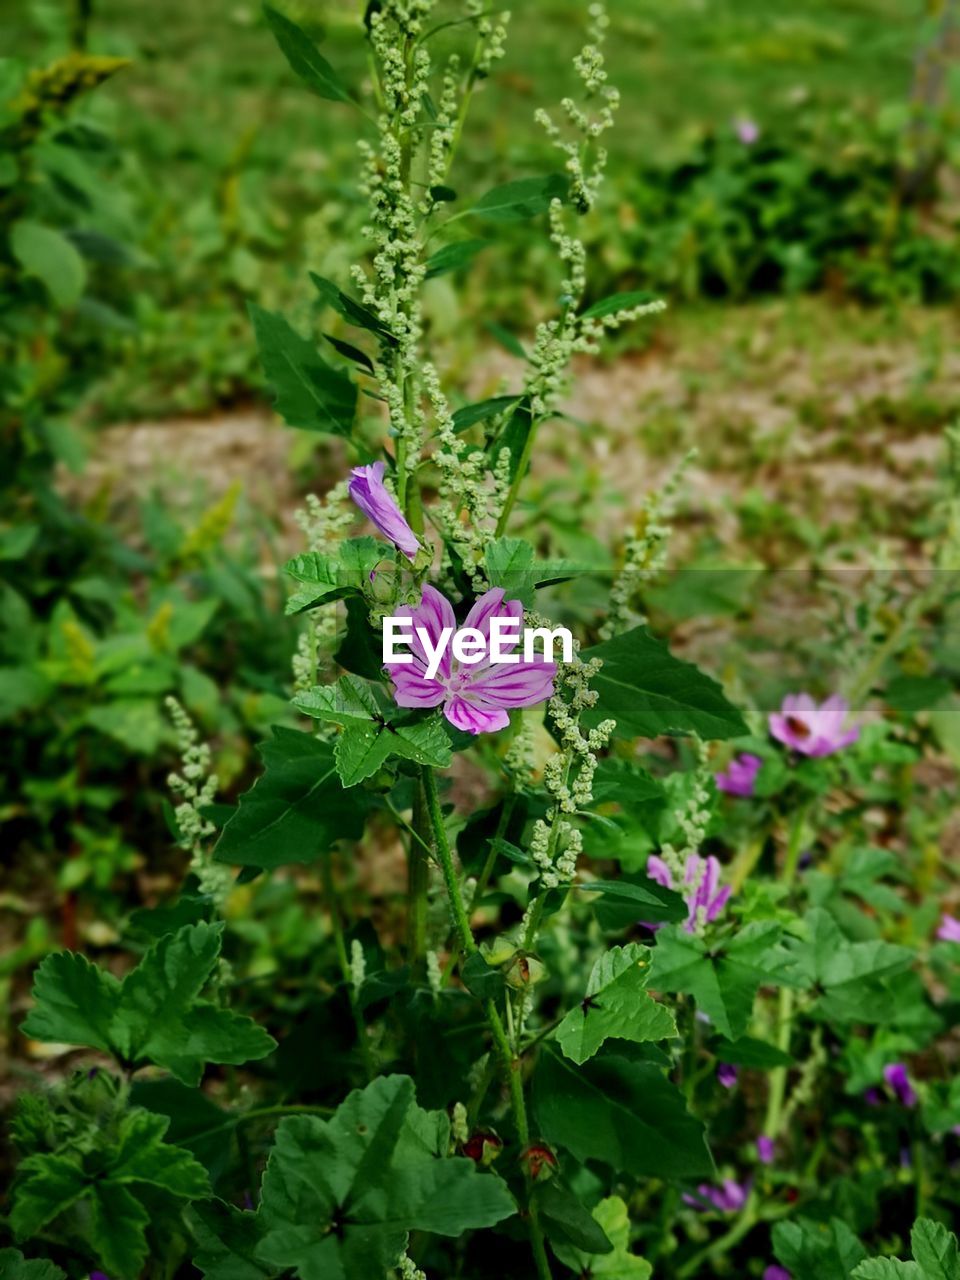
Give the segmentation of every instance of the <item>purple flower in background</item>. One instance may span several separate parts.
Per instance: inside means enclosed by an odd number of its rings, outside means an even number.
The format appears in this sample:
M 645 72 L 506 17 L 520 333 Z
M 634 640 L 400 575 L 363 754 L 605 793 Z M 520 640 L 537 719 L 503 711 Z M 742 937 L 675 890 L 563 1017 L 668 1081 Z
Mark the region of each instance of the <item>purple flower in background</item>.
M 949 942 L 960 943 L 960 920 L 950 914 L 944 913 L 942 917 L 935 936 L 940 940 Z
M 109 1277 L 101 1271 L 95 1270 L 90 1273 L 89 1280 L 109 1280 Z
M 749 1184 L 741 1184 L 732 1179 L 724 1179 L 718 1188 L 705 1183 L 698 1186 L 696 1194 L 683 1193 L 683 1202 L 701 1211 L 712 1207 L 718 1211 L 731 1213 L 739 1211 L 746 1202 L 749 1192 Z
M 915 1106 L 917 1101 L 917 1096 L 909 1080 L 905 1065 L 901 1063 L 893 1063 L 885 1067 L 883 1071 L 884 1079 L 902 1105 L 909 1108 Z
M 824 757 L 832 754 L 856 741 L 860 731 L 858 725 L 845 726 L 849 710 L 848 702 L 839 695 L 833 695 L 818 705 L 808 693 L 785 696 L 780 712 L 769 714 L 769 726 L 772 736 L 785 745 L 808 757 Z
M 682 884 L 679 888 L 687 902 L 689 914 L 685 927 L 689 933 L 695 931 L 702 908 L 704 923 L 712 923 L 722 911 L 732 892 L 731 886 L 719 886 L 721 867 L 719 862 L 713 855 L 705 859 L 697 853 L 688 855 Z M 673 889 L 678 887 L 674 885 L 672 872 L 663 859 L 656 855 L 650 855 L 646 865 L 647 875 L 656 882 L 667 888 Z
M 722 1062 L 717 1069 L 717 1077 L 718 1081 L 724 1088 L 731 1089 L 737 1084 L 738 1078 L 738 1072 L 736 1066 Z
M 348 490 L 353 501 L 370 520 L 384 537 L 393 542 L 398 549 L 412 561 L 418 552 L 420 544 L 402 513 L 396 501 L 387 490 L 383 482 L 383 476 L 386 466 L 385 462 L 380 461 L 352 469 Z
M 792 1280 L 791 1274 L 784 1268 L 776 1264 L 772 1264 L 766 1268 L 763 1274 L 763 1280 Z
M 433 647 L 438 647 L 443 629 L 457 630 L 456 617 L 448 600 L 431 585 L 424 586 L 419 606 L 414 609 L 397 608 L 393 617 L 410 619 L 415 632 L 410 645 L 412 663 L 387 662 L 386 666 L 394 686 L 394 699 L 400 707 L 435 707 L 442 704 L 445 717 L 455 726 L 472 734 L 497 731 L 509 725 L 508 709 L 537 705 L 552 696 L 556 664 L 541 658 L 509 664 L 491 664 L 486 655 L 479 663 L 459 665 L 447 645 L 435 676 L 427 677 L 428 656 L 415 630 L 423 627 Z M 489 653 L 491 619 L 495 617 L 518 619 L 522 628 L 523 606 L 518 600 L 505 601 L 503 588 L 493 588 L 475 601 L 464 623 L 464 628 L 475 628 L 485 639 Z M 500 649 L 507 651 L 516 646 L 504 641 Z
M 748 753 L 743 753 L 731 759 L 726 770 L 715 774 L 715 781 L 719 790 L 731 795 L 742 797 L 748 797 L 753 795 L 756 778 L 762 764 L 761 757 Z
M 773 1163 L 775 1155 L 775 1148 L 773 1139 L 763 1135 L 757 1138 L 756 1146 L 758 1158 L 762 1164 L 769 1165 Z
M 881 1105 L 882 1101 L 881 1095 L 877 1089 L 870 1087 L 864 1093 L 864 1099 L 867 1105 L 875 1107 Z
M 754 144 L 760 136 L 760 129 L 757 123 L 749 117 L 741 116 L 734 121 L 734 131 L 736 136 L 741 143 L 747 146 Z

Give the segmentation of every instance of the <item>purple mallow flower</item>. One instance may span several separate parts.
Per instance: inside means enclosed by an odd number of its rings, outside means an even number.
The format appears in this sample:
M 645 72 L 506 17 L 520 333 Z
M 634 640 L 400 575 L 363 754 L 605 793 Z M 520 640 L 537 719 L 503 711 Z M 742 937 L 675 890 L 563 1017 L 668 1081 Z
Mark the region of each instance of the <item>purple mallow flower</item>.
M 383 476 L 386 466 L 385 462 L 380 461 L 352 469 L 348 490 L 353 501 L 370 520 L 384 537 L 393 542 L 398 549 L 412 561 L 420 548 L 420 544 L 396 502 L 383 483 Z
M 917 1095 L 909 1080 L 905 1065 L 901 1063 L 894 1063 L 884 1067 L 883 1076 L 888 1086 L 892 1089 L 898 1100 L 905 1107 L 911 1108 L 916 1105 Z
M 749 1192 L 749 1184 L 741 1184 L 730 1178 L 724 1180 L 718 1188 L 705 1183 L 699 1185 L 695 1194 L 685 1193 L 682 1198 L 687 1205 L 700 1210 L 713 1208 L 720 1212 L 730 1213 L 739 1211 L 746 1202 Z
M 556 664 L 540 657 L 508 664 L 491 664 L 488 656 L 473 665 L 461 664 L 452 656 L 449 644 L 444 651 L 435 677 L 427 677 L 428 657 L 415 629 L 424 628 L 434 649 L 438 646 L 444 629 L 458 630 L 452 605 L 436 588 L 426 584 L 418 607 L 397 609 L 394 616 L 412 622 L 411 663 L 388 662 L 386 666 L 393 685 L 395 700 L 400 707 L 426 708 L 442 705 L 444 714 L 453 725 L 472 734 L 501 730 L 509 724 L 508 709 L 537 705 L 552 696 Z M 522 631 L 523 605 L 517 600 L 505 601 L 503 588 L 493 588 L 475 601 L 464 623 L 464 628 L 475 628 L 484 637 L 489 654 L 491 621 L 493 617 L 519 619 Z M 516 645 L 506 641 L 499 646 L 506 652 Z
M 860 730 L 857 724 L 845 728 L 849 710 L 848 702 L 839 695 L 833 695 L 818 705 L 808 693 L 785 696 L 780 712 L 769 714 L 769 729 L 774 738 L 803 755 L 814 757 L 828 756 L 858 740 Z
M 756 1146 L 758 1158 L 761 1163 L 768 1165 L 773 1163 L 775 1155 L 775 1150 L 774 1139 L 763 1135 L 757 1138 Z
M 742 797 L 748 797 L 753 795 L 756 778 L 762 764 L 761 757 L 748 753 L 743 753 L 731 759 L 726 770 L 715 774 L 715 781 L 719 790 L 731 795 Z
M 756 142 L 760 135 L 760 129 L 757 123 L 748 117 L 740 116 L 734 122 L 734 131 L 739 141 L 745 145 L 749 146 Z
M 679 888 L 687 902 L 689 914 L 685 927 L 688 932 L 694 932 L 702 911 L 704 923 L 712 923 L 722 911 L 732 891 L 730 886 L 719 887 L 721 867 L 719 862 L 713 855 L 705 859 L 694 852 L 687 857 L 682 886 L 674 886 L 672 872 L 663 859 L 654 854 L 648 858 L 646 866 L 647 876 L 668 889 Z
M 738 1078 L 738 1072 L 736 1066 L 722 1062 L 717 1069 L 717 1080 L 724 1088 L 731 1089 L 737 1084 Z
M 784 1268 L 776 1264 L 772 1264 L 765 1269 L 763 1276 L 763 1280 L 792 1280 L 791 1273 Z
M 949 942 L 960 943 L 960 920 L 946 912 L 942 916 L 936 935 L 939 940 Z

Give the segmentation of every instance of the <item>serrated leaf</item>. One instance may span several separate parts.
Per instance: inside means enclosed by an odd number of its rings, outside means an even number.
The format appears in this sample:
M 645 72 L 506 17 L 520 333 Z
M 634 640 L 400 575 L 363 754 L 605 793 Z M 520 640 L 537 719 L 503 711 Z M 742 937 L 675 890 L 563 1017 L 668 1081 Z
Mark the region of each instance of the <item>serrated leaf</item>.
M 533 1090 L 534 1107 L 543 1137 L 571 1152 L 579 1161 L 597 1160 L 620 1172 L 639 1177 L 691 1178 L 710 1177 L 714 1173 L 702 1123 L 688 1112 L 682 1095 L 657 1066 L 605 1052 L 578 1067 L 549 1046 L 541 1054 L 534 1077 Z
M 91 1213 L 89 1232 L 89 1240 L 101 1265 L 108 1269 L 108 1274 L 118 1280 L 138 1280 L 149 1254 L 146 1232 L 151 1220 L 150 1215 L 142 1203 L 126 1187 L 101 1183 L 95 1185 L 90 1201 Z
M 384 546 L 371 536 L 365 536 L 344 541 L 336 557 L 317 552 L 303 553 L 286 562 L 283 570 L 301 585 L 287 601 L 285 613 L 292 614 L 348 597 L 361 591 L 367 583 L 370 574 L 384 558 Z
M 922 1269 L 924 1280 L 960 1280 L 960 1258 L 957 1237 L 942 1224 L 922 1217 L 915 1224 L 911 1233 L 911 1244 L 914 1259 Z
M 616 734 L 621 737 L 656 737 L 662 734 L 696 734 L 706 739 L 726 739 L 746 734 L 748 729 L 739 711 L 728 701 L 719 684 L 693 665 L 673 657 L 665 645 L 650 634 L 646 627 L 638 627 L 583 653 L 584 660 L 601 659 L 604 665 L 591 682 L 599 700 L 584 718 L 591 724 L 612 716 L 617 722 Z
M 915 953 L 909 948 L 876 940 L 852 942 L 845 937 L 833 916 L 823 908 L 814 908 L 805 915 L 806 939 L 792 942 L 792 954 L 797 962 L 798 972 L 805 977 L 810 985 L 822 989 L 816 1007 L 826 1017 L 844 1021 L 883 1022 L 896 1014 L 896 1007 L 882 981 L 905 972 L 915 960 Z
M 10 1220 L 15 1235 L 21 1240 L 33 1236 L 56 1217 L 71 1207 L 87 1189 L 88 1183 L 81 1168 L 73 1159 L 60 1155 L 43 1153 L 31 1155 L 20 1161 L 17 1171 Z
M 601 1256 L 592 1255 L 560 1245 L 553 1246 L 561 1261 L 579 1275 L 587 1275 L 598 1280 L 650 1280 L 652 1269 L 649 1263 L 630 1251 L 630 1221 L 626 1203 L 618 1196 L 611 1196 L 599 1202 L 593 1209 L 593 1216 L 613 1246 L 613 1251 Z
M 264 1232 L 263 1220 L 258 1214 L 242 1211 L 216 1198 L 205 1203 L 192 1206 L 189 1212 L 192 1228 L 201 1250 L 191 1259 L 207 1280 L 268 1280 L 277 1273 L 274 1267 L 257 1261 L 256 1254 Z
M 670 1010 L 653 999 L 646 990 L 650 969 L 650 950 L 640 944 L 630 943 L 623 947 L 612 948 L 596 962 L 589 977 L 584 1000 L 566 1014 L 556 1032 L 556 1038 L 566 1056 L 580 1065 L 594 1055 L 607 1038 L 622 1039 L 637 1043 L 660 1040 L 677 1035 L 676 1021 Z
M 125 1114 L 120 1123 L 117 1149 L 112 1158 L 108 1176 L 112 1183 L 144 1183 L 161 1188 L 176 1196 L 188 1199 L 201 1199 L 209 1194 L 209 1181 L 205 1169 L 185 1149 L 163 1141 L 169 1125 L 169 1118 L 135 1107 Z
M 916 1263 L 887 1258 L 876 1258 L 860 1263 L 850 1274 L 853 1280 L 924 1280 L 924 1273 Z
M 411 1229 L 458 1236 L 467 1229 L 492 1225 L 516 1211 L 506 1185 L 494 1175 L 479 1172 L 472 1161 L 444 1154 L 450 1125 L 444 1113 L 427 1113 L 415 1104 L 413 1082 L 406 1076 L 378 1077 L 364 1089 L 352 1092 L 329 1121 L 310 1116 L 285 1118 L 280 1124 L 263 1179 L 260 1214 L 265 1234 L 256 1251 L 257 1259 L 279 1268 L 292 1268 L 299 1280 L 352 1280 L 356 1277 L 380 1275 L 396 1262 Z
M 71 241 L 59 231 L 27 220 L 19 220 L 13 224 L 10 233 L 10 250 L 25 274 L 40 281 L 56 304 L 62 308 L 69 308 L 77 303 L 86 285 L 87 273 L 83 258 Z
M 344 787 L 351 787 L 376 773 L 389 758 L 396 757 L 437 768 L 449 767 L 451 757 L 450 741 L 438 715 L 426 720 L 408 724 L 372 723 L 360 724 L 354 723 L 343 729 L 336 742 L 335 749 L 336 768 Z
M 581 319 L 600 319 L 618 312 L 635 308 L 657 300 L 657 296 L 647 291 L 631 291 L 614 294 L 591 305 L 581 315 Z
M 266 770 L 251 790 L 241 795 L 238 808 L 225 826 L 214 852 L 215 860 L 233 864 L 271 868 L 292 863 L 309 863 L 326 853 L 338 839 L 359 839 L 363 830 L 367 799 L 360 793 L 344 791 L 337 773 L 333 746 L 304 733 L 274 725 L 273 738 L 259 746 Z
M 472 214 L 499 221 L 518 221 L 534 217 L 546 211 L 554 199 L 566 200 L 569 190 L 569 179 L 560 173 L 543 176 L 514 180 L 500 185 L 485 193 L 470 210 Z
M 680 927 L 667 927 L 658 932 L 649 981 L 654 990 L 692 994 L 700 1009 L 708 1015 L 720 1033 L 733 1040 L 745 1031 L 751 1019 L 755 998 L 760 985 L 771 980 L 767 958 L 781 936 L 780 926 L 774 922 L 760 921 L 751 923 L 716 946 L 709 947 L 704 940 Z
M 26 1259 L 20 1251 L 12 1248 L 0 1249 L 0 1277 L 4 1280 L 66 1280 L 66 1276 L 62 1269 L 46 1259 Z
M 865 1257 L 865 1250 L 855 1235 L 841 1220 L 834 1218 L 828 1223 L 817 1222 L 803 1218 L 796 1221 L 777 1223 L 772 1232 L 774 1250 L 778 1259 L 791 1273 L 792 1280 L 847 1280 L 853 1270 Z
M 460 268 L 469 264 L 491 242 L 478 238 L 454 242 L 441 247 L 426 262 L 426 278 L 429 279 Z
M 315 44 L 298 25 L 270 5 L 264 5 L 264 12 L 268 23 L 280 48 L 292 69 L 316 93 L 326 100 L 353 102 L 352 96 L 331 65 L 318 50 Z
M 198 998 L 218 959 L 223 925 L 202 923 L 186 926 L 156 941 L 121 984 L 69 951 L 46 957 L 36 972 L 33 991 L 35 1005 L 22 1026 L 23 1033 L 40 1039 L 99 1048 L 133 1067 L 149 1061 L 164 1067 L 186 1084 L 198 1084 L 205 1061 L 238 1064 L 267 1055 L 275 1046 L 273 1039 L 250 1019 Z
M 254 327 L 261 361 L 265 375 L 275 393 L 275 411 L 292 427 L 346 436 L 352 432 L 356 409 L 357 389 L 349 378 L 323 360 L 312 341 L 304 338 L 280 315 L 250 304 L 249 311 Z

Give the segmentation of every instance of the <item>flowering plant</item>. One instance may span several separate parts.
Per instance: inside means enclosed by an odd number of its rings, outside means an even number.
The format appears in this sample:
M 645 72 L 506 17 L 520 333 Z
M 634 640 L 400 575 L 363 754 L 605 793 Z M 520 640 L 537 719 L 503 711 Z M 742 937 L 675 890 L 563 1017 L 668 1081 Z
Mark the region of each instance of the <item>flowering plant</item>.
M 281 315 L 252 305 L 252 323 L 278 412 L 292 427 L 335 437 L 354 466 L 303 519 L 309 547 L 289 562 L 289 614 L 303 620 L 294 670 L 294 711 L 262 745 L 263 773 L 224 813 L 206 752 L 185 714 L 173 707 L 183 758 L 172 819 L 192 877 L 178 900 L 132 921 L 142 956 L 123 979 L 69 951 L 41 962 L 23 1031 L 31 1040 L 90 1049 L 106 1060 L 20 1109 L 10 1227 L 19 1247 L 0 1262 L 23 1271 L 22 1243 L 51 1239 L 74 1276 L 100 1266 L 115 1280 L 191 1266 L 212 1280 L 459 1276 L 758 1276 L 832 1280 L 900 1274 L 956 1278 L 956 1242 L 942 1222 L 954 1193 L 926 1170 L 949 1154 L 960 1101 L 946 1073 L 913 1060 L 938 1039 L 956 990 L 954 918 L 928 918 L 897 892 L 896 858 L 867 835 L 877 770 L 916 765 L 923 745 L 867 723 L 859 709 L 899 642 L 887 636 L 843 697 L 791 693 L 765 723 L 746 688 L 734 693 L 651 634 L 644 591 L 664 565 L 671 486 L 645 503 L 646 520 L 599 570 L 604 592 L 575 593 L 589 575 L 544 538 L 517 532 L 542 430 L 557 416 L 571 360 L 659 306 L 640 291 L 591 300 L 579 224 L 601 196 L 605 136 L 619 103 L 604 66 L 605 11 L 591 5 L 589 41 L 575 60 L 579 95 L 538 116 L 563 171 L 509 180 L 473 198 L 450 185 L 471 99 L 504 52 L 508 18 L 470 0 L 446 23 L 433 0 L 374 0 L 363 18 L 372 75 L 361 145 L 370 252 L 342 285 L 313 276 L 321 309 L 338 317 L 322 351 Z M 443 347 L 423 313 L 425 281 L 463 270 L 493 244 L 461 233 L 464 219 L 489 235 L 544 218 L 555 257 L 557 304 L 519 351 L 525 371 L 486 400 L 470 400 L 438 363 Z M 270 1006 L 234 964 L 257 925 L 236 906 L 291 880 L 319 904 Z M 560 612 L 578 635 L 569 655 L 494 664 L 443 647 L 459 620 L 484 643 L 500 619 L 541 630 Z M 299 24 L 269 6 L 265 17 L 291 68 L 333 111 L 354 112 L 361 100 Z M 386 619 L 410 623 L 410 661 L 382 659 Z M 210 1065 L 227 1067 L 228 1106 L 199 1090 Z M 845 1126 L 822 1136 L 814 1103 L 828 1093 Z M 912 1249 L 915 1261 L 870 1260 L 861 1236 L 882 1249 Z M 361 897 L 372 863 L 389 887 Z M 876 1225 L 883 1196 L 896 1205 L 895 1226 Z M 253 1087 L 272 1101 L 249 1106 Z

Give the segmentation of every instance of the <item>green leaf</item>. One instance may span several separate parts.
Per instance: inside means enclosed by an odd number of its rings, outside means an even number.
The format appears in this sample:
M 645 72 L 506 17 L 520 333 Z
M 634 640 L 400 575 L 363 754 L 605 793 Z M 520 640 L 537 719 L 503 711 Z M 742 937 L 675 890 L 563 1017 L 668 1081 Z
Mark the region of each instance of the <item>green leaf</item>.
M 670 1010 L 653 999 L 646 990 L 650 970 L 649 949 L 636 943 L 629 944 L 611 949 L 596 962 L 588 980 L 585 999 L 565 1016 L 556 1033 L 556 1038 L 566 1056 L 581 1064 L 594 1055 L 607 1038 L 616 1038 L 639 1043 L 677 1036 L 676 1022 Z
M 344 786 L 349 787 L 376 773 L 388 758 L 397 757 L 438 768 L 448 767 L 451 757 L 450 741 L 438 716 L 404 722 L 387 720 L 381 712 L 371 687 L 356 677 L 348 675 L 327 686 L 317 686 L 294 697 L 294 704 L 306 714 L 341 725 L 343 729 L 335 744 L 335 760 L 338 773 Z
M 960 1258 L 957 1237 L 942 1224 L 929 1219 L 921 1218 L 915 1224 L 911 1233 L 911 1243 L 914 1259 L 922 1268 L 924 1280 L 960 1280 Z
M 277 1274 L 274 1268 L 256 1260 L 256 1253 L 264 1232 L 264 1225 L 260 1215 L 249 1212 L 244 1212 L 218 1199 L 214 1199 L 208 1202 L 191 1206 L 189 1213 L 192 1229 L 201 1249 L 191 1260 L 208 1280 L 265 1280 Z
M 354 345 L 339 338 L 334 335 L 325 333 L 324 337 L 340 355 L 356 364 L 365 371 L 372 375 L 375 373 L 374 363 L 367 353 Z
M 323 299 L 351 324 L 373 333 L 381 340 L 390 345 L 396 345 L 396 338 L 383 321 L 369 308 L 358 302 L 328 279 L 312 272 L 310 276 L 311 280 Z
M 26 1259 L 20 1251 L 12 1248 L 0 1249 L 0 1276 L 5 1280 L 66 1280 L 66 1274 L 53 1263 L 44 1259 Z
M 527 359 L 526 351 L 516 336 L 501 325 L 495 322 L 489 321 L 485 323 L 487 329 L 500 345 L 511 354 L 521 359 Z M 527 419 L 531 415 L 527 411 Z
M 706 739 L 728 739 L 746 734 L 748 729 L 740 713 L 726 698 L 719 684 L 696 667 L 673 657 L 665 645 L 650 634 L 645 627 L 638 627 L 583 653 L 584 660 L 601 659 L 604 665 L 591 682 L 599 697 L 596 705 L 585 717 L 590 724 L 611 717 L 617 720 L 617 734 L 622 737 L 656 737 L 662 734 L 696 734 Z
M 259 746 L 266 770 L 251 790 L 240 796 L 238 808 L 225 826 L 214 852 L 215 860 L 240 865 L 272 868 L 293 863 L 310 863 L 328 852 L 337 839 L 358 840 L 363 831 L 366 802 L 361 793 L 345 793 L 337 774 L 333 746 L 304 733 L 274 725 L 273 738 Z
M 298 334 L 281 315 L 250 304 L 249 311 L 254 327 L 264 373 L 276 394 L 275 410 L 292 427 L 345 436 L 350 436 L 355 418 L 357 394 L 355 385 L 342 373 L 325 362 L 319 354 L 314 343 Z
M 273 1039 L 250 1019 L 198 998 L 220 955 L 223 925 L 199 923 L 160 938 L 121 983 L 71 951 L 47 956 L 36 971 L 33 992 L 35 1004 L 21 1028 L 24 1034 L 41 1040 L 89 1046 L 113 1054 L 120 1062 L 135 1066 L 149 1061 L 164 1067 L 186 1084 L 198 1084 L 205 1061 L 236 1064 L 266 1056 L 275 1046 Z
M 453 423 L 455 432 L 459 433 L 465 431 L 477 423 L 485 421 L 506 411 L 517 405 L 523 397 L 519 395 L 505 395 L 490 398 L 470 405 L 463 406 L 453 414 Z
M 326 100 L 353 102 L 352 96 L 330 64 L 320 53 L 315 44 L 300 27 L 273 7 L 265 4 L 264 11 L 268 23 L 280 48 L 294 72 L 318 95 Z
M 475 951 L 468 956 L 461 969 L 461 976 L 465 986 L 478 1000 L 496 999 L 504 989 L 504 978 L 500 969 L 491 966 L 480 951 Z
M 828 1224 L 801 1218 L 796 1221 L 777 1223 L 772 1232 L 774 1250 L 777 1258 L 791 1273 L 791 1280 L 847 1280 L 857 1265 L 865 1259 L 865 1251 L 857 1238 L 841 1220 L 834 1218 Z
M 919 1266 L 914 1262 L 905 1262 L 889 1258 L 876 1258 L 861 1263 L 851 1272 L 852 1280 L 924 1280 L 924 1274 Z
M 13 224 L 10 234 L 10 249 L 26 275 L 39 279 L 59 308 L 70 308 L 77 303 L 86 285 L 87 273 L 83 258 L 73 244 L 60 231 L 26 220 L 19 220 Z
M 581 315 L 581 319 L 600 319 L 620 311 L 629 310 L 656 301 L 658 296 L 647 291 L 631 291 L 614 294 L 591 305 Z
M 688 1112 L 682 1094 L 655 1065 L 604 1052 L 581 1066 L 576 1066 L 549 1046 L 541 1053 L 533 1083 L 533 1103 L 541 1132 L 546 1139 L 567 1149 L 579 1161 L 598 1160 L 618 1171 L 638 1177 L 693 1178 L 713 1176 L 714 1168 L 706 1145 L 703 1124 Z
M 877 940 L 851 942 L 845 937 L 833 916 L 823 908 L 814 908 L 805 915 L 806 939 L 792 943 L 792 953 L 797 962 L 799 972 L 810 986 L 822 989 L 815 1008 L 827 1018 L 855 1022 L 883 1022 L 896 1015 L 896 1008 L 883 981 L 907 970 L 915 960 L 915 953 L 909 948 Z
M 263 1180 L 260 1215 L 266 1230 L 256 1252 L 257 1259 L 278 1268 L 292 1268 L 299 1280 L 352 1280 L 356 1277 L 380 1275 L 396 1262 L 412 1229 L 457 1237 L 469 1229 L 493 1225 L 516 1211 L 506 1185 L 496 1175 L 479 1172 L 471 1160 L 446 1156 L 450 1126 L 445 1114 L 424 1112 L 415 1104 L 413 1082 L 406 1076 L 379 1077 L 364 1089 L 352 1092 L 329 1121 L 310 1116 L 285 1118 L 279 1126 Z
M 101 1183 L 94 1186 L 90 1202 L 91 1214 L 88 1236 L 98 1261 L 116 1280 L 138 1280 L 149 1255 L 146 1232 L 152 1218 L 144 1205 L 124 1186 Z
M 493 188 L 482 196 L 469 212 L 475 215 L 498 221 L 519 221 L 534 217 L 546 211 L 554 199 L 566 200 L 569 190 L 569 179 L 559 173 L 542 177 L 533 177 L 511 181 Z
M 691 994 L 722 1035 L 734 1040 L 744 1033 L 751 1019 L 756 994 L 761 984 L 770 980 L 768 957 L 781 935 L 780 926 L 774 922 L 758 921 L 710 946 L 701 938 L 676 925 L 658 931 L 649 983 L 656 990 Z
M 613 1245 L 594 1217 L 574 1194 L 555 1179 L 535 1185 L 532 1197 L 536 1204 L 546 1233 L 555 1249 L 557 1244 L 570 1246 L 588 1255 L 603 1255 L 613 1252 Z
M 387 554 L 384 544 L 369 536 L 346 540 L 341 546 L 337 557 L 317 552 L 303 553 L 286 562 L 283 570 L 302 586 L 287 600 L 285 612 L 290 615 L 360 593 L 367 584 L 370 574 Z
M 458 269 L 471 263 L 478 253 L 489 245 L 489 241 L 480 238 L 457 241 L 441 247 L 426 262 L 426 278 L 429 279 Z
M 120 1123 L 117 1149 L 109 1170 L 110 1183 L 144 1183 L 161 1188 L 173 1195 L 189 1199 L 202 1199 L 210 1193 L 209 1181 L 205 1169 L 184 1148 L 162 1141 L 170 1123 L 168 1118 L 139 1108 L 135 1108 L 125 1113 Z
M 758 1069 L 769 1070 L 779 1066 L 792 1066 L 795 1060 L 787 1053 L 776 1046 L 764 1041 L 747 1036 L 742 1036 L 735 1040 L 722 1040 L 712 1047 L 719 1062 Z
M 82 1169 L 74 1160 L 62 1155 L 48 1154 L 34 1154 L 23 1159 L 18 1166 L 14 1188 L 13 1206 L 10 1215 L 11 1226 L 18 1239 L 24 1239 L 34 1235 L 59 1215 L 71 1207 L 87 1189 L 88 1184 Z
M 593 1210 L 593 1217 L 614 1247 L 612 1252 L 598 1257 L 554 1243 L 554 1249 L 561 1261 L 579 1275 L 588 1275 L 596 1280 L 650 1280 L 653 1272 L 650 1264 L 630 1251 L 630 1221 L 626 1204 L 619 1196 L 611 1196 L 599 1202 Z
M 660 885 L 646 877 L 642 877 L 642 882 L 625 878 L 615 881 L 596 881 L 577 885 L 580 890 L 601 895 L 605 902 L 613 902 L 628 907 L 633 922 L 640 918 L 650 922 L 677 921 L 687 919 L 688 909 L 681 895 Z

